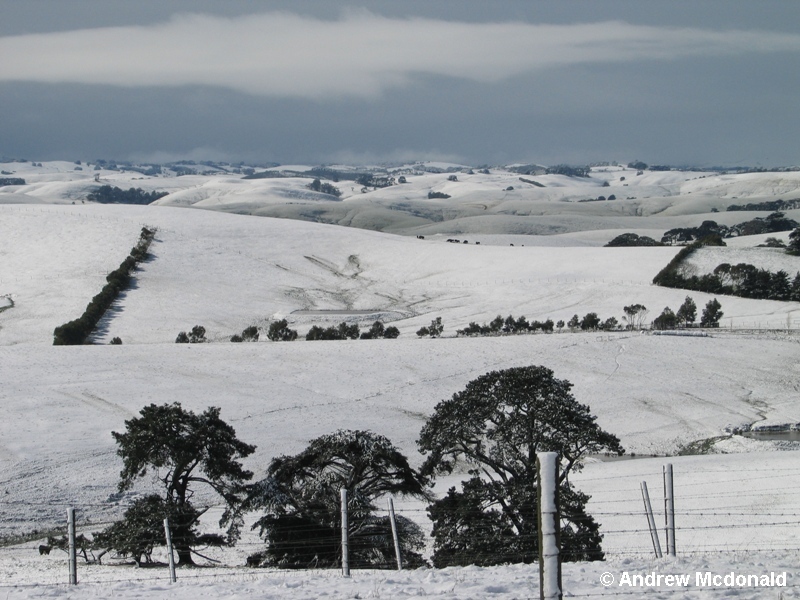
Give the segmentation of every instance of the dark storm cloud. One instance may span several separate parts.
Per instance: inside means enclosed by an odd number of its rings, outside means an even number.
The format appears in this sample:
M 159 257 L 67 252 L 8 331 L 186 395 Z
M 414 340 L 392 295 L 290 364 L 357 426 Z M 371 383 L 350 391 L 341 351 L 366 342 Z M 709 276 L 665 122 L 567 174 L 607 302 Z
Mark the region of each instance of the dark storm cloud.
M 329 3 L 300 2 L 294 12 L 245 13 L 252 3 L 227 2 L 228 14 L 220 15 L 220 3 L 165 4 L 206 10 L 206 14 L 171 14 L 162 4 L 109 2 L 91 6 L 118 6 L 117 14 L 101 9 L 79 29 L 66 16 L 59 27 L 47 22 L 25 29 L 22 10 L 17 13 L 17 34 L 0 36 L 0 97 L 5 113 L 0 123 L 0 154 L 38 158 L 196 158 L 294 161 L 375 160 L 446 158 L 474 163 L 525 160 L 581 162 L 634 157 L 667 162 L 744 161 L 785 164 L 798 161 L 792 99 L 800 89 L 797 79 L 800 35 L 786 31 L 783 19 L 772 28 L 752 28 L 744 17 L 720 19 L 725 27 L 715 27 L 701 7 L 683 22 L 662 10 L 662 21 L 625 22 L 613 11 L 597 11 L 597 6 L 620 7 L 624 2 L 581 3 L 580 20 L 552 8 L 556 3 L 535 4 L 551 22 L 536 22 L 525 2 L 491 3 L 505 8 L 487 16 L 485 3 L 431 3 L 437 7 L 462 7 L 449 16 L 410 1 L 401 15 L 396 3 L 369 3 L 370 10 L 331 11 Z M 291 5 L 272 2 L 270 8 L 286 9 Z M 132 7 L 152 7 L 146 16 Z M 81 7 L 81 2 L 55 4 Z

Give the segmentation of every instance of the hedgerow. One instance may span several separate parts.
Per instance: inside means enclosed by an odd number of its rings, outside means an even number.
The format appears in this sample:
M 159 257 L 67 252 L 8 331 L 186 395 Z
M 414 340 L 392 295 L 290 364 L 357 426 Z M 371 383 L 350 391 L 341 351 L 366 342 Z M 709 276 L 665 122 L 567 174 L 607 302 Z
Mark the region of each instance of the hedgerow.
M 84 344 L 105 313 L 119 295 L 129 285 L 132 274 L 138 264 L 148 256 L 148 250 L 157 229 L 143 227 L 138 241 L 121 265 L 106 277 L 107 282 L 101 291 L 90 301 L 81 317 L 56 327 L 54 331 L 54 345 L 77 345 Z

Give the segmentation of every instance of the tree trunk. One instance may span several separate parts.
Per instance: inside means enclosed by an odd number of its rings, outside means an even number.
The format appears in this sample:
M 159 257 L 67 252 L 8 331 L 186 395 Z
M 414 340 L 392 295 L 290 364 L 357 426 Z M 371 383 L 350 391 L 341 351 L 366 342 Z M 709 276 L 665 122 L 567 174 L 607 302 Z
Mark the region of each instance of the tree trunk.
M 182 546 L 175 549 L 178 555 L 178 561 L 177 566 L 195 565 L 191 554 L 191 550 L 189 546 Z

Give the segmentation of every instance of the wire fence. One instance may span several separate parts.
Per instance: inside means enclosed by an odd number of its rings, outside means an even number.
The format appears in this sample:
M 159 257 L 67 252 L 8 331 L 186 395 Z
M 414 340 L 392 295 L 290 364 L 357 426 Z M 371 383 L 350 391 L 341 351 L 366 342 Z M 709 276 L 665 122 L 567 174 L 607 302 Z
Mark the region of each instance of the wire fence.
M 800 486 L 786 485 L 800 480 L 800 468 L 772 468 L 768 474 L 761 469 L 716 470 L 705 472 L 706 482 L 689 484 L 678 482 L 675 486 L 675 532 L 679 557 L 730 557 L 734 562 L 744 553 L 800 553 L 800 501 L 777 506 L 761 503 L 765 493 L 759 486 L 778 480 L 781 492 L 790 497 L 796 496 Z M 606 560 L 618 561 L 627 558 L 646 562 L 656 560 L 638 482 L 642 474 L 630 474 L 607 480 L 603 478 L 580 478 L 579 483 L 610 483 L 593 491 L 586 510 L 601 526 Z M 266 550 L 266 542 L 254 531 L 246 535 L 232 549 L 196 548 L 202 566 L 180 571 L 178 579 L 188 581 L 238 582 L 278 577 L 301 579 L 308 570 L 273 565 L 266 569 L 247 567 L 247 557 Z M 8 560 L 18 566 L 22 561 L 37 567 L 18 570 L 21 575 L 0 577 L 0 588 L 20 588 L 44 586 L 66 586 L 68 557 L 57 548 L 50 549 L 51 555 L 41 556 L 44 535 L 37 538 L 0 546 L 0 573 Z M 130 582 L 153 584 L 170 581 L 161 537 L 149 540 L 155 548 L 152 568 L 133 568 L 129 559 L 107 555 L 106 560 L 79 559 L 79 585 L 101 585 Z M 0 500 L 0 514 L 9 514 L 21 509 L 45 509 L 64 510 L 73 506 L 84 517 L 78 531 L 88 534 L 113 523 L 107 519 L 86 520 L 110 507 L 106 502 Z M 476 549 L 465 554 L 465 560 L 483 564 L 520 561 L 519 550 L 498 551 L 496 532 L 478 533 L 470 537 Z M 323 527 L 318 524 L 298 523 L 285 526 L 283 533 L 288 539 L 301 539 L 303 544 L 324 546 L 329 553 L 335 553 L 337 542 L 336 522 Z M 382 546 L 367 566 L 370 570 L 396 569 L 390 531 L 385 528 L 369 531 L 364 537 Z M 429 510 L 419 503 L 397 500 L 396 515 L 430 530 Z M 524 562 L 536 561 L 536 535 L 518 536 L 516 541 L 530 548 Z M 336 567 L 321 571 L 313 568 L 314 577 L 341 577 Z M 615 596 L 644 596 L 649 590 L 616 590 Z M 55 537 L 67 535 L 65 523 L 46 532 Z M 570 593 L 571 597 L 600 597 L 608 594 L 599 590 L 595 593 Z M 731 588 L 706 586 L 702 592 L 723 594 Z M 565 548 L 561 554 L 565 561 L 584 557 Z M 460 517 L 476 517 L 485 513 L 481 510 L 461 511 Z M 376 519 L 388 518 L 388 509 L 379 508 L 372 513 Z M 428 535 L 426 552 L 429 557 L 437 542 Z M 119 512 L 132 505 L 121 501 L 114 506 Z M 742 490 L 730 485 L 744 481 L 752 483 Z M 483 543 L 495 549 L 488 553 L 478 550 Z M 351 535 L 358 536 L 359 521 L 355 520 Z M 38 581 L 30 581 L 30 572 L 37 572 Z M 686 591 L 658 589 L 658 593 Z M 737 534 L 747 542 L 736 541 Z

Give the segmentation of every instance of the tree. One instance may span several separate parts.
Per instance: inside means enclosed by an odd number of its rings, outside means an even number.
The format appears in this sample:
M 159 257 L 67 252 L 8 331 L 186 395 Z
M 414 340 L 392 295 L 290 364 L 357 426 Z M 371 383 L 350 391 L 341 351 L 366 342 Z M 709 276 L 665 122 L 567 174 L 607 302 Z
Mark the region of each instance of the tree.
M 686 296 L 684 303 L 681 305 L 676 314 L 677 321 L 685 326 L 689 326 L 695 322 L 697 314 L 697 308 L 695 302 L 690 296 Z
M 197 325 L 192 328 L 192 329 L 188 337 L 190 343 L 202 343 L 207 341 L 205 337 L 206 330 L 203 326 Z
M 241 334 L 243 341 L 248 342 L 257 342 L 259 338 L 259 333 L 258 329 L 255 324 L 244 329 Z
M 800 302 L 800 271 L 798 271 L 795 277 L 792 282 L 790 292 L 790 299 L 796 302 Z
M 323 328 L 315 325 L 307 332 L 306 339 L 310 341 L 321 340 L 335 340 L 358 339 L 360 332 L 357 324 L 348 325 L 345 321 L 336 326 L 331 326 L 327 328 Z
M 607 319 L 602 323 L 601 328 L 606 331 L 613 331 L 618 328 L 619 324 L 616 318 L 612 316 Z
M 785 249 L 786 245 L 784 241 L 774 237 L 767 237 L 764 243 L 759 245 L 759 247 L 777 248 L 781 248 Z
M 281 319 L 270 324 L 267 336 L 270 341 L 294 341 L 297 337 L 297 331 L 289 328 L 288 323 L 286 319 Z
M 643 305 L 639 303 L 623 307 L 624 313 L 623 320 L 628 323 L 628 328 L 632 330 L 637 329 L 641 329 L 649 310 Z
M 789 235 L 789 243 L 787 247 L 787 252 L 795 254 L 800 254 L 800 227 L 796 227 Z
M 577 329 L 580 325 L 580 319 L 577 314 L 574 314 L 572 318 L 567 322 L 567 326 L 572 330 L 573 330 Z
M 604 247 L 621 247 L 644 246 L 659 246 L 664 245 L 647 236 L 642 236 L 632 233 L 625 233 L 619 235 L 607 243 Z M 610 201 L 613 195 L 608 197 Z
M 504 324 L 504 321 L 501 315 L 497 315 L 489 324 L 489 328 L 491 332 L 495 332 L 496 333 L 501 331 Z
M 583 330 L 595 330 L 600 327 L 601 321 L 596 312 L 591 312 L 586 314 L 580 323 L 580 328 Z
M 779 300 L 783 301 L 790 300 L 791 296 L 791 285 L 788 274 L 785 270 L 781 270 L 771 274 L 771 279 L 769 293 L 769 299 Z
M 654 329 L 661 330 L 674 329 L 678 323 L 678 319 L 676 315 L 670 307 L 665 307 L 661 314 L 655 318 L 652 324 Z
M 205 337 L 206 330 L 203 326 L 197 325 L 192 328 L 189 334 L 185 332 L 180 332 L 176 338 L 175 343 L 203 343 L 207 341 Z
M 321 182 L 319 178 L 315 178 L 312 182 L 306 186 L 308 189 L 337 197 L 341 196 L 341 191 L 337 188 L 331 184 L 326 182 Z
M 369 330 L 361 335 L 361 339 L 374 339 L 383 337 L 385 331 L 385 327 L 381 321 L 375 321 Z
M 397 327 L 393 326 L 385 327 L 381 321 L 375 321 L 368 331 L 365 332 L 360 335 L 360 339 L 379 339 L 377 338 L 396 339 L 399 335 L 399 331 Z
M 528 366 L 490 372 L 468 383 L 464 390 L 439 403 L 421 431 L 418 446 L 421 452 L 428 455 L 420 471 L 428 477 L 451 474 L 460 460 L 470 465 L 471 479 L 463 483 L 460 492 L 452 488 L 444 499 L 435 502 L 427 509 L 434 523 L 434 564 L 496 564 L 504 562 L 530 562 L 536 558 L 537 514 L 537 488 L 536 452 L 557 451 L 561 458 L 559 478 L 562 519 L 561 539 L 564 556 L 569 560 L 597 560 L 603 557 L 599 526 L 584 510 L 588 497 L 572 488 L 568 481 L 568 473 L 578 469 L 583 456 L 604 452 L 624 453 L 617 437 L 599 428 L 587 406 L 578 403 L 570 392 L 572 383 L 555 378 L 551 370 L 541 366 Z M 452 511 L 461 506 L 461 513 Z
M 237 539 L 242 520 L 240 507 L 244 498 L 245 484 L 252 476 L 251 472 L 244 469 L 239 461 L 253 453 L 256 447 L 240 441 L 232 427 L 219 418 L 220 408 L 210 407 L 200 414 L 184 410 L 179 403 L 160 405 L 152 404 L 141 409 L 139 417 L 125 421 L 126 432 L 111 433 L 118 445 L 117 453 L 124 461 L 117 490 L 121 492 L 129 489 L 150 470 L 154 471 L 163 488 L 159 497 L 164 510 L 156 510 L 154 500 L 148 501 L 147 506 L 137 507 L 136 520 L 143 511 L 149 516 L 144 519 L 154 530 L 167 515 L 176 515 L 171 524 L 171 532 L 180 564 L 192 564 L 192 546 L 211 542 L 213 538 L 198 535 L 196 531 L 197 520 L 202 513 L 194 507 L 190 501 L 196 484 L 208 484 L 222 499 L 226 507 L 220 525 L 228 525 L 227 540 L 218 535 L 217 541 L 231 543 Z M 105 530 L 116 545 L 121 536 L 137 536 L 142 527 L 135 522 L 134 514 L 126 516 L 116 530 Z
M 377 499 L 388 494 L 408 495 L 422 499 L 430 498 L 423 479 L 408 463 L 407 459 L 387 438 L 368 431 L 341 430 L 312 440 L 304 451 L 294 456 L 282 456 L 272 460 L 265 479 L 253 486 L 248 502 L 249 510 L 263 509 L 266 513 L 255 523 L 268 544 L 267 548 L 250 559 L 250 564 L 277 565 L 285 568 L 332 567 L 340 565 L 340 489 L 346 489 L 348 494 L 348 519 L 350 560 L 353 567 L 380 567 L 392 562 L 394 551 L 388 518 L 375 515 Z M 425 564 L 419 552 L 424 545 L 421 529 L 401 515 L 397 520 L 404 563 L 411 567 Z
M 242 331 L 241 335 L 235 334 L 231 337 L 230 341 L 239 343 L 244 342 L 257 342 L 259 338 L 259 332 L 257 326 L 250 326 Z
M 139 565 L 152 562 L 152 553 L 155 547 L 166 545 L 163 521 L 167 517 L 171 524 L 182 523 L 189 523 L 189 535 L 192 541 L 212 545 L 223 545 L 224 541 L 219 535 L 213 534 L 202 536 L 198 533 L 196 524 L 201 514 L 193 505 L 187 504 L 182 507 L 167 503 L 164 498 L 156 494 L 152 494 L 136 499 L 125 512 L 122 520 L 114 523 L 103 531 L 93 534 L 92 548 L 113 548 L 119 555 L 131 557 Z M 170 532 L 178 536 L 178 531 Z
M 420 337 L 429 336 L 433 338 L 440 337 L 443 331 L 443 326 L 441 317 L 436 317 L 429 326 L 420 328 L 416 333 Z
M 718 300 L 715 298 L 707 303 L 702 313 L 700 327 L 706 327 L 715 328 L 719 327 L 719 322 L 723 315 L 724 314 L 721 309 L 721 305 Z

